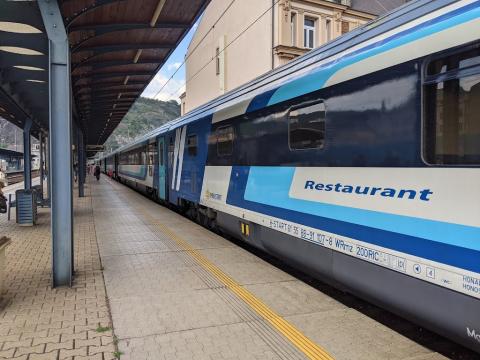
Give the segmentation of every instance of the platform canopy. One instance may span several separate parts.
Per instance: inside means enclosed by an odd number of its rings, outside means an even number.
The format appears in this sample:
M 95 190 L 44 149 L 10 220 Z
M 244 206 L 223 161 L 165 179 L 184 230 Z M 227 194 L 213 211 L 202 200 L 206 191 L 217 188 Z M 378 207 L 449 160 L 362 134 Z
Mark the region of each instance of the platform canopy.
M 70 46 L 70 65 L 73 118 L 86 136 L 86 145 L 100 145 L 104 143 L 203 11 L 210 0 L 59 0 L 59 4 Z M 35 137 L 41 128 L 48 132 L 49 114 L 49 82 L 48 40 L 37 1 L 12 1 L 0 0 L 0 116 L 22 128 L 27 118 L 32 120 L 32 133 Z
M 11 150 L 3 148 L 0 148 L 0 159 L 20 158 L 23 158 L 23 153 L 21 152 Z M 34 156 L 36 155 L 31 155 Z

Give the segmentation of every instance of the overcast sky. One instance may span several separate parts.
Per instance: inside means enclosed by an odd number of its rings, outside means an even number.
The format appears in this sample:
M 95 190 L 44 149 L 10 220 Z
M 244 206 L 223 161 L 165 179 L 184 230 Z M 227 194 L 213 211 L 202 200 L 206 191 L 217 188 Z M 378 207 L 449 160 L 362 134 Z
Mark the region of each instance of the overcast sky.
M 172 100 L 179 102 L 179 97 L 185 90 L 185 64 L 179 70 L 163 89 L 159 94 L 158 92 L 177 69 L 179 68 L 183 61 L 189 45 L 195 31 L 198 25 L 198 20 L 179 45 L 174 51 L 167 61 L 150 83 L 142 94 L 142 96 L 165 101 Z

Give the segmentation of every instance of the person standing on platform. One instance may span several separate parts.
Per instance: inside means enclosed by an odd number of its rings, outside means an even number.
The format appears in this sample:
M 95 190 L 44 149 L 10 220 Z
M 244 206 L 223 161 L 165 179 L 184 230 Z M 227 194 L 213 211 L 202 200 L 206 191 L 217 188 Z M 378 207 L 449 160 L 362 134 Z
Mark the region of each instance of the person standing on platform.
M 78 172 L 78 163 L 75 162 L 73 166 L 74 176 L 74 180 L 75 184 L 77 182 Z
M 0 181 L 0 213 L 6 213 L 8 208 L 7 207 L 7 199 L 4 195 L 2 189 L 4 185 L 3 186 L 3 182 Z
M 96 177 L 97 181 L 99 181 L 100 177 L 100 166 L 98 165 L 95 166 L 94 176 Z

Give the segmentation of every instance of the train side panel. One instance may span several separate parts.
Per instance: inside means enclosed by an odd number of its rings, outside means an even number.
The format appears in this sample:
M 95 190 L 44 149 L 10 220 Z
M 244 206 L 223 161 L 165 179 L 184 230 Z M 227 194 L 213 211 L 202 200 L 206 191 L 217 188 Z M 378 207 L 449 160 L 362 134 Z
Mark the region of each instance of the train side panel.
M 480 352 L 480 310 L 480 189 L 480 129 L 478 119 L 478 105 L 480 101 L 480 45 L 478 36 L 480 28 L 480 7 L 478 2 L 464 0 L 446 5 L 407 24 L 335 54 L 316 67 L 313 63 L 290 73 L 253 98 L 241 95 L 233 106 L 197 120 L 176 121 L 165 134 L 168 157 L 168 201 L 198 221 L 204 214 L 208 219 L 204 225 L 220 228 L 324 280 L 387 308 Z M 142 181 L 127 174 L 136 186 Z
M 150 194 L 153 192 L 155 157 L 153 150 L 155 148 L 154 144 L 150 145 L 148 141 L 139 145 L 121 152 L 118 157 L 118 175 L 119 180 L 141 190 Z
M 202 205 L 216 210 L 218 225 L 232 234 L 306 271 L 429 327 L 479 352 L 480 344 L 470 335 L 480 319 L 480 269 L 480 191 L 475 184 L 480 183 L 480 168 L 476 167 L 443 166 L 431 167 L 424 162 L 424 142 L 429 130 L 422 127 L 422 116 L 425 109 L 421 101 L 425 87 L 422 83 L 424 59 L 420 59 L 300 97 L 292 101 L 213 124 L 201 201 Z M 306 109 L 318 109 L 317 120 L 324 116 L 323 143 L 316 148 L 292 149 L 292 119 Z M 479 75 L 469 80 L 468 96 L 478 96 Z M 470 124 L 470 135 L 478 137 L 472 115 L 464 119 Z M 472 159 L 476 146 L 466 142 L 470 153 L 458 160 Z M 470 97 L 467 112 L 476 103 Z M 227 140 L 220 144 L 218 139 L 223 138 Z M 244 230 L 248 224 L 248 235 Z
M 174 131 L 167 134 L 168 154 L 168 181 L 167 186 L 169 194 L 169 201 L 173 204 L 180 205 L 182 201 L 186 201 L 195 204 L 199 203 L 208 150 L 208 141 L 211 125 L 211 117 L 207 117 L 196 122 L 179 127 Z

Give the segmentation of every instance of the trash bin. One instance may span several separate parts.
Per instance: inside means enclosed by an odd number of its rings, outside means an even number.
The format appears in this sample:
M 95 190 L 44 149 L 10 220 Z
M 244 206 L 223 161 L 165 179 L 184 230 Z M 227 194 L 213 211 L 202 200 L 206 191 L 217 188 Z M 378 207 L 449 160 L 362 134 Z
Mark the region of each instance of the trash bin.
M 16 190 L 16 220 L 19 225 L 24 226 L 32 226 L 36 224 L 37 210 L 36 191 L 31 189 L 29 190 Z
M 11 240 L 4 236 L 0 238 L 0 298 L 4 290 L 4 285 L 6 273 L 5 274 L 6 260 L 5 251 L 7 246 L 10 244 Z

